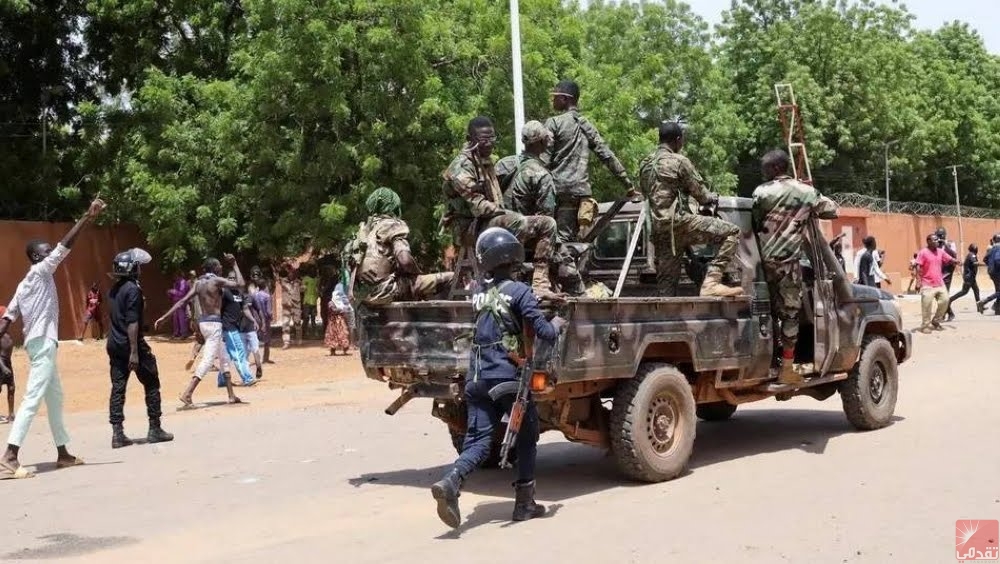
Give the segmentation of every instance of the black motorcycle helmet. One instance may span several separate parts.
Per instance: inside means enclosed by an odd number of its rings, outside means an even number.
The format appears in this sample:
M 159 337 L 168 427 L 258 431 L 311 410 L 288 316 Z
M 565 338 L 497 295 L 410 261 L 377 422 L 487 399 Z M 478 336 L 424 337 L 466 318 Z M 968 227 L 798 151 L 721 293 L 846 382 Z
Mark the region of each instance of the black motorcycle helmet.
M 475 249 L 477 265 L 480 271 L 484 273 L 490 273 L 502 266 L 513 266 L 524 262 L 525 256 L 524 247 L 512 233 L 503 228 L 493 227 L 482 232 L 477 239 Z
M 152 257 L 148 252 L 140 248 L 135 248 L 118 253 L 114 258 L 113 263 L 113 271 L 110 275 L 116 278 L 138 278 L 140 273 L 140 268 L 142 264 L 146 264 L 150 262 Z

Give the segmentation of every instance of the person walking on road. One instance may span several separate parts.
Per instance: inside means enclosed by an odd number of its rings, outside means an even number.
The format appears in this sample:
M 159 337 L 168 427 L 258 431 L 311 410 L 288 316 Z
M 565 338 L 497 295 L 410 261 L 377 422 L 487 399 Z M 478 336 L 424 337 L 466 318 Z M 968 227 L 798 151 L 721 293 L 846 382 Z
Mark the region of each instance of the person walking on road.
M 36 240 L 27 243 L 26 252 L 31 264 L 29 271 L 19 284 L 0 323 L 0 340 L 6 335 L 11 323 L 20 317 L 23 322 L 24 341 L 30 364 L 27 388 L 9 435 L 7 449 L 0 459 L 0 470 L 15 478 L 27 478 L 34 475 L 19 464 L 19 451 L 43 400 L 46 404 L 47 416 L 57 451 L 57 469 L 83 464 L 83 460 L 69 453 L 67 448 L 70 438 L 65 428 L 63 416 L 63 391 L 56 364 L 58 342 L 59 300 L 54 278 L 55 271 L 66 257 L 82 230 L 98 217 L 105 207 L 105 202 L 95 198 L 86 213 L 53 249 L 48 243 Z
M 144 337 L 144 299 L 139 280 L 141 265 L 151 262 L 151 256 L 144 249 L 134 248 L 117 254 L 114 259 L 112 277 L 117 279 L 109 294 L 111 306 L 111 330 L 106 347 L 110 365 L 111 388 L 109 417 L 112 428 L 112 448 L 116 449 L 134 444 L 124 433 L 124 407 L 129 376 L 133 371 L 144 388 L 149 427 L 146 440 L 151 443 L 172 441 L 174 436 L 161 428 L 161 394 L 156 359 Z
M 980 290 L 977 283 L 978 265 L 978 246 L 975 244 L 970 244 L 968 248 L 968 253 L 963 262 L 963 286 L 960 292 L 951 297 L 949 301 L 949 311 L 951 311 L 951 304 L 971 291 L 978 306 L 980 299 Z
M 987 267 L 987 271 L 994 286 L 994 293 L 980 301 L 977 302 L 977 308 L 980 314 L 984 313 L 986 307 L 991 302 L 996 301 L 993 308 L 995 314 L 1000 315 L 1000 234 L 995 234 L 992 238 L 992 244 L 984 261 Z
M 941 323 L 946 314 L 948 307 L 948 294 L 943 277 L 943 266 L 954 261 L 951 255 L 938 248 L 938 237 L 933 234 L 926 237 L 927 246 L 918 253 L 917 262 L 918 271 L 921 281 L 922 326 L 919 330 L 923 333 L 929 333 L 933 330 L 943 330 Z

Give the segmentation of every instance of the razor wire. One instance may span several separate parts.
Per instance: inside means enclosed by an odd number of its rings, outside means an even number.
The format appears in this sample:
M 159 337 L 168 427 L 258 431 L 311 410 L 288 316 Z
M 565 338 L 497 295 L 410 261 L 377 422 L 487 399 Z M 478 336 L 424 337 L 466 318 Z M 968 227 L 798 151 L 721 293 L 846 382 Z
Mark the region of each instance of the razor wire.
M 984 208 L 937 204 L 918 202 L 904 202 L 890 201 L 888 208 L 889 213 L 909 215 L 938 216 L 946 216 L 957 217 L 960 210 L 962 218 L 973 218 L 1000 219 L 1000 210 Z M 827 195 L 839 206 L 865 209 L 873 212 L 886 213 L 887 209 L 885 198 L 854 193 L 835 193 Z

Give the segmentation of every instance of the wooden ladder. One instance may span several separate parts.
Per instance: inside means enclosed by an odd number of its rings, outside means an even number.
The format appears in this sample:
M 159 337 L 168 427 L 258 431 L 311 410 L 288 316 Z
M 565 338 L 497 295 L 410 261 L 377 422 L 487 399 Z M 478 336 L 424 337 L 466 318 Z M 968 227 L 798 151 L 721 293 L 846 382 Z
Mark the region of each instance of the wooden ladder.
M 475 268 L 476 264 L 474 250 L 474 245 L 463 245 L 460 248 L 455 265 L 455 273 L 449 293 L 449 300 L 467 299 L 473 292 L 466 289 L 467 282 L 471 281 L 475 276 Z M 465 278 L 468 273 L 468 280 Z

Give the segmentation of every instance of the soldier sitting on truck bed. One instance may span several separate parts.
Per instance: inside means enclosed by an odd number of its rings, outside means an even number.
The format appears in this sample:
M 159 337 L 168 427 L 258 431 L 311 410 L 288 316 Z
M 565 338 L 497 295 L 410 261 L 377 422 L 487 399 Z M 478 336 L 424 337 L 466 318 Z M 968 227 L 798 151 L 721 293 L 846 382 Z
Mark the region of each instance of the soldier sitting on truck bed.
M 700 289 L 701 296 L 735 297 L 743 294 L 742 288 L 727 287 L 722 282 L 723 274 L 734 258 L 738 247 L 739 228 L 735 225 L 718 218 L 699 215 L 692 207 L 692 198 L 703 205 L 718 202 L 718 196 L 705 189 L 702 178 L 688 158 L 680 154 L 684 141 L 683 129 L 677 122 L 664 122 L 659 129 L 660 146 L 640 163 L 640 187 L 648 202 L 655 248 L 655 263 L 658 289 L 664 296 L 677 296 L 677 282 L 680 278 L 682 256 L 689 246 L 701 244 L 720 245 L 717 254 L 708 265 L 705 277 Z
M 489 228 L 481 234 L 476 243 L 475 252 L 478 268 L 487 278 L 485 291 L 473 299 L 476 315 L 472 352 L 464 392 L 467 409 L 467 430 L 461 454 L 447 474 L 432 486 L 432 495 L 437 501 L 437 515 L 449 526 L 458 527 L 461 521 L 458 500 L 463 482 L 489 456 L 495 428 L 514 403 L 512 396 L 504 396 L 494 401 L 488 392 L 500 383 L 517 380 L 519 369 L 513 358 L 526 359 L 525 331 L 532 330 L 536 339 L 554 342 L 564 321 L 558 317 L 548 322 L 529 286 L 511 279 L 512 272 L 524 261 L 524 247 L 509 231 L 499 228 Z M 515 504 L 512 516 L 513 521 L 523 521 L 544 515 L 545 507 L 535 503 L 534 469 L 539 433 L 539 417 L 533 401 L 529 399 L 516 440 L 517 462 L 517 479 L 513 485 L 515 489 Z
M 462 247 L 488 227 L 501 227 L 510 231 L 524 244 L 534 244 L 532 288 L 542 297 L 551 297 L 553 293 L 548 268 L 555 242 L 556 224 L 554 218 L 536 215 L 528 216 L 506 210 L 503 205 L 502 196 L 492 157 L 496 137 L 493 125 L 489 118 L 480 115 L 470 121 L 467 128 L 467 143 L 451 163 L 443 175 L 443 189 L 447 202 L 447 212 L 443 220 L 445 224 L 451 227 L 455 243 Z
M 814 188 L 788 176 L 790 161 L 788 154 L 779 149 L 766 153 L 762 160 L 762 172 L 766 182 L 754 190 L 752 211 L 753 225 L 759 239 L 763 267 L 769 290 L 774 318 L 780 322 L 780 336 L 782 348 L 782 368 L 778 378 L 781 383 L 795 384 L 803 381 L 794 364 L 794 353 L 799 331 L 799 318 L 802 307 L 802 273 L 800 261 L 804 257 L 802 232 L 812 214 L 822 219 L 836 218 L 836 204 L 822 195 Z
M 422 274 L 411 253 L 408 241 L 409 228 L 401 218 L 401 198 L 391 189 L 383 187 L 374 191 L 366 200 L 366 206 L 369 216 L 347 248 L 349 266 L 352 273 L 350 289 L 352 300 L 359 299 L 364 305 L 383 305 L 396 301 L 408 301 L 428 299 L 447 287 L 452 281 L 454 274 L 450 272 Z M 355 282 L 359 288 L 354 291 Z

